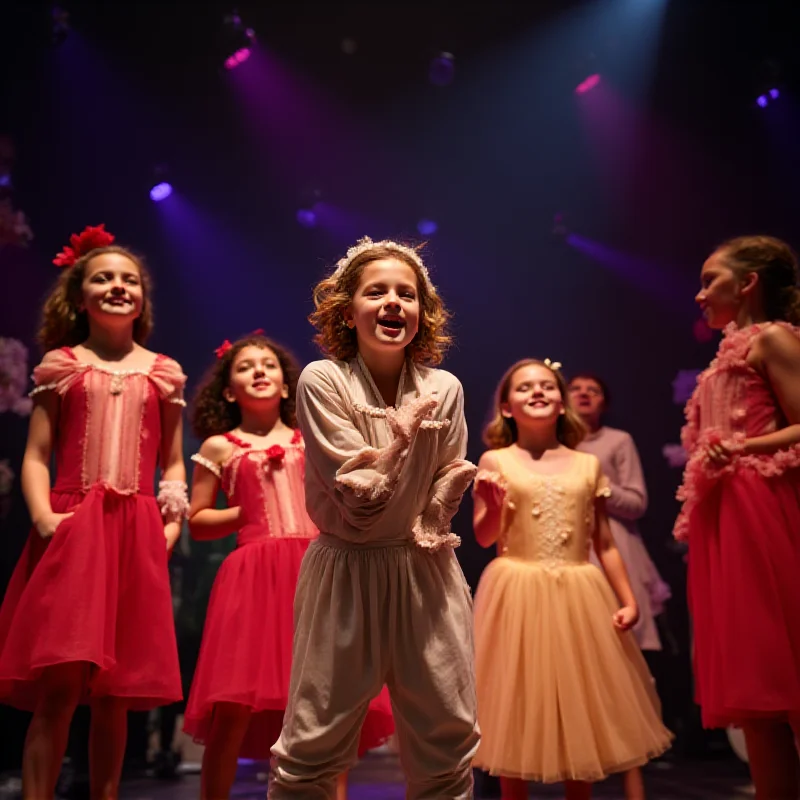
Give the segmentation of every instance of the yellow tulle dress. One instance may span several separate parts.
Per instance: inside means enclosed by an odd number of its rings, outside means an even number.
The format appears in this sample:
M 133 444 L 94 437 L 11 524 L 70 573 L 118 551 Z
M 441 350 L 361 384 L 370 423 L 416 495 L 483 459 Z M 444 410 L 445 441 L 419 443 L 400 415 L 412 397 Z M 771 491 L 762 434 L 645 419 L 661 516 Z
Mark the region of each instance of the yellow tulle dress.
M 632 632 L 620 633 L 613 627 L 612 616 L 620 606 L 603 572 L 587 560 L 595 521 L 595 498 L 611 492 L 594 455 L 574 451 L 569 468 L 553 476 L 532 472 L 513 446 L 494 451 L 500 472 L 479 471 L 477 480 L 499 481 L 506 489 L 497 556 L 484 571 L 475 598 L 476 667 L 478 711 L 482 739 L 473 764 L 493 774 L 547 783 L 568 780 L 597 781 L 612 773 L 641 765 L 669 748 L 672 736 L 661 722 L 660 705 L 651 676 Z

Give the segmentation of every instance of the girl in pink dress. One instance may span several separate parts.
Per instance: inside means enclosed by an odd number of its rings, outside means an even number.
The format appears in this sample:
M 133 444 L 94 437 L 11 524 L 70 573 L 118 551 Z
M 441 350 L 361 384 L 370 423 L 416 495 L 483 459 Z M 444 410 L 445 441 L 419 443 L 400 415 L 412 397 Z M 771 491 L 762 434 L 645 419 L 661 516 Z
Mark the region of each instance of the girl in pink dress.
M 186 380 L 177 362 L 142 347 L 151 327 L 149 280 L 142 262 L 127 250 L 111 244 L 113 237 L 100 226 L 75 236 L 54 263 L 66 269 L 45 304 L 40 339 L 47 353 L 35 372 L 34 406 L 22 471 L 23 490 L 34 525 L 0 608 L 0 699 L 33 712 L 23 754 L 23 797 L 40 800 L 53 796 L 75 707 L 81 701 L 91 703 L 90 772 L 93 798 L 116 797 L 126 741 L 127 709 L 146 709 L 182 699 L 167 563 L 168 551 L 180 535 L 180 523 L 188 508 L 181 438 L 182 391 Z M 50 457 L 55 449 L 56 481 L 51 491 Z M 157 467 L 162 470 L 159 497 L 153 495 Z
M 232 344 L 226 341 L 217 351 L 218 359 L 198 394 L 194 414 L 194 429 L 204 443 L 193 459 L 199 466 L 194 475 L 189 525 L 195 539 L 221 538 L 237 531 L 237 547 L 221 565 L 210 599 L 201 649 L 185 717 L 185 731 L 206 745 L 203 763 L 202 797 L 211 800 L 228 797 L 235 777 L 238 756 L 267 760 L 279 735 L 288 698 L 293 636 L 293 605 L 300 564 L 317 530 L 306 513 L 304 495 L 305 453 L 295 416 L 295 391 L 299 371 L 293 358 L 283 348 L 257 332 Z M 360 737 L 361 753 L 382 744 L 395 729 L 386 690 L 371 705 Z M 216 502 L 221 487 L 229 506 L 218 510 Z M 340 776 L 340 798 L 345 796 L 346 780 Z
M 800 568 L 800 298 L 797 259 L 787 244 L 769 236 L 737 237 L 721 245 L 702 265 L 701 289 L 696 298 L 710 326 L 725 331 L 717 356 L 700 378 L 686 409 L 687 423 L 681 436 L 689 457 L 678 497 L 684 503 L 675 528 L 675 537 L 689 542 L 688 591 L 693 622 L 696 694 L 705 727 L 742 726 L 758 798 L 796 798 L 798 794 L 798 758 L 793 736 L 800 731 L 800 592 L 796 589 Z

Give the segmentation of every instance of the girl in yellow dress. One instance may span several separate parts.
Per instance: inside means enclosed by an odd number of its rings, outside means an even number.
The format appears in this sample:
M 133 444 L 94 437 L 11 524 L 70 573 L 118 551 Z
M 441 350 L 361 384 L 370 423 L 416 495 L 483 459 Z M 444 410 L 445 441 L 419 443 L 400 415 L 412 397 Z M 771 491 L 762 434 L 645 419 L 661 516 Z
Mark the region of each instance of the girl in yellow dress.
M 475 487 L 474 529 L 477 540 L 485 548 L 497 543 L 499 556 L 483 572 L 475 602 L 476 668 L 479 721 L 483 737 L 473 764 L 501 778 L 504 800 L 527 798 L 526 781 L 565 782 L 567 800 L 590 798 L 592 783 L 614 772 L 630 771 L 667 749 L 672 737 L 661 721 L 659 704 L 648 669 L 631 631 L 639 613 L 621 557 L 613 542 L 604 505 L 611 490 L 595 456 L 574 450 L 586 431 L 569 404 L 568 390 L 557 364 L 528 359 L 514 364 L 502 379 L 496 393 L 495 416 L 483 434 L 490 449 L 481 456 Z M 634 769 L 626 791 L 627 797 L 644 797 L 644 788 Z M 588 560 L 590 546 L 594 546 L 606 575 Z

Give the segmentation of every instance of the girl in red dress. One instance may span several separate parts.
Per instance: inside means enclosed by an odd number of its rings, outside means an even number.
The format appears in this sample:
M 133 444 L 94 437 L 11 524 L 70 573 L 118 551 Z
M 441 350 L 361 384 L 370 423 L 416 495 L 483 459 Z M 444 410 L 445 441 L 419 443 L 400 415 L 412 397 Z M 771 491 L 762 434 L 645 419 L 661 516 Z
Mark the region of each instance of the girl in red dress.
M 99 225 L 75 236 L 54 262 L 65 269 L 45 304 L 40 339 L 47 354 L 34 372 L 34 406 L 22 469 L 22 484 L 33 527 L 0 609 L 0 700 L 33 712 L 23 754 L 23 794 L 26 799 L 44 800 L 53 796 L 76 704 L 91 703 L 90 772 L 92 798 L 116 798 L 126 741 L 128 709 L 147 709 L 182 698 L 167 565 L 168 551 L 180 535 L 180 522 L 188 509 L 181 437 L 184 376 L 177 362 L 142 347 L 152 325 L 148 275 L 141 261 L 126 249 L 111 244 L 114 238 Z M 55 450 L 56 482 L 51 490 L 50 459 Z M 157 467 L 162 469 L 159 496 L 153 494 Z
M 305 455 L 295 416 L 295 391 L 299 370 L 287 351 L 258 332 L 231 344 L 226 341 L 217 351 L 218 359 L 198 395 L 194 411 L 193 428 L 203 444 L 193 459 L 199 466 L 194 473 L 189 526 L 195 539 L 221 538 L 237 531 L 237 547 L 221 565 L 210 598 L 202 644 L 185 717 L 185 731 L 205 745 L 201 797 L 210 800 L 228 797 L 235 777 L 238 756 L 267 760 L 279 736 L 288 697 L 293 635 L 293 605 L 300 564 L 317 530 L 306 513 L 304 489 Z M 361 736 L 361 752 L 382 744 L 395 729 L 386 689 L 371 705 Z M 215 504 L 221 487 L 229 506 L 219 510 Z M 346 783 L 342 775 L 339 796 L 345 797 Z
M 679 497 L 684 503 L 674 534 L 689 543 L 688 570 L 689 605 L 693 617 L 696 694 L 705 727 L 741 726 L 745 736 L 757 798 L 797 798 L 799 762 L 793 736 L 800 731 L 800 592 L 796 589 L 800 566 L 800 299 L 797 259 L 787 244 L 767 236 L 735 238 L 719 247 L 703 264 L 698 301 L 710 326 L 725 332 L 716 357 L 701 377 L 687 406 L 683 442 L 689 456 Z

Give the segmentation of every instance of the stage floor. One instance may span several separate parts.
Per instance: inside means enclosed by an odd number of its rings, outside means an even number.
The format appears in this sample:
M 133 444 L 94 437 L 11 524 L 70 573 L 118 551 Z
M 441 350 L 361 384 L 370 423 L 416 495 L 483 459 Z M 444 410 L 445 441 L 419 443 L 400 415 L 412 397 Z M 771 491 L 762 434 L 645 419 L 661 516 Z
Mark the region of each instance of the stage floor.
M 645 772 L 649 800 L 735 800 L 754 797 L 745 765 L 733 760 L 714 761 L 660 762 L 648 766 Z M 404 786 L 397 758 L 393 755 L 370 755 L 351 772 L 349 799 L 354 800 L 404 800 Z M 146 779 L 126 782 L 121 789 L 120 800 L 195 800 L 199 795 L 199 775 L 188 774 L 173 782 L 162 782 Z M 233 800 L 263 800 L 267 788 L 263 776 L 258 775 L 256 765 L 240 768 L 240 774 L 231 796 Z M 621 780 L 613 777 L 597 785 L 592 796 L 599 798 L 622 800 Z M 531 786 L 530 798 L 558 798 L 564 796 L 559 785 L 549 787 Z M 479 779 L 476 785 L 476 797 L 494 797 L 499 795 L 491 786 L 482 787 Z

